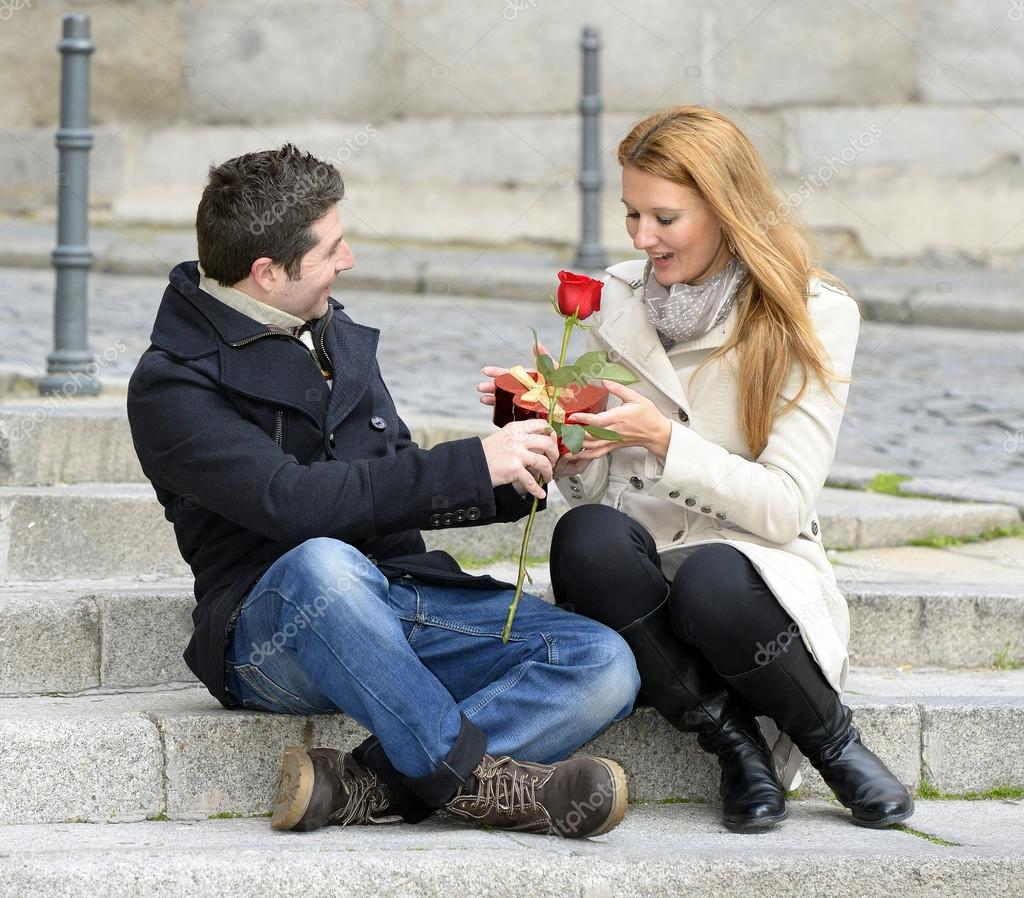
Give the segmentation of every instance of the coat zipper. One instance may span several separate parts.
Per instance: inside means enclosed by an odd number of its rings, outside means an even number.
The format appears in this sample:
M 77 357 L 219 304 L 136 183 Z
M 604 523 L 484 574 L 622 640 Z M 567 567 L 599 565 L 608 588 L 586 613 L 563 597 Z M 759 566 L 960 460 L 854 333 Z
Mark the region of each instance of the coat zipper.
M 274 439 L 279 448 L 284 450 L 286 435 L 286 414 L 285 410 L 278 410 L 276 414 L 276 419 L 274 435 Z
M 232 348 L 238 348 L 252 343 L 260 339 L 268 337 L 280 337 L 292 340 L 300 343 L 316 366 L 322 375 L 324 370 L 319 360 L 315 357 L 315 348 L 313 354 L 310 353 L 308 348 L 299 338 L 289 334 L 274 332 L 264 332 L 242 340 L 229 343 Z M 327 370 L 332 371 L 330 358 L 324 347 L 321 333 L 319 342 L 321 351 L 328 364 Z

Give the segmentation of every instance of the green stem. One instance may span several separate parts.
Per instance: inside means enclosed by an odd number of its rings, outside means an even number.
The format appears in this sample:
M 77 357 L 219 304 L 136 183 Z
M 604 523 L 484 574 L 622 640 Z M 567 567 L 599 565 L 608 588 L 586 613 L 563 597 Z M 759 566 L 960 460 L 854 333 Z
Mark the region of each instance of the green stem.
M 539 502 L 538 497 L 534 496 L 525 530 L 520 552 L 516 588 L 502 633 L 502 641 L 504 645 L 508 643 L 514 618 L 522 595 L 526 571 L 526 559 L 528 555 L 529 542 Z M 577 315 L 575 311 L 566 321 L 559 361 L 559 367 L 563 367 L 572 329 L 577 320 Z M 548 421 L 549 427 L 553 427 L 555 410 L 560 390 L 556 387 L 553 391 L 549 401 L 548 414 Z M 542 484 L 542 479 L 538 476 L 537 483 Z

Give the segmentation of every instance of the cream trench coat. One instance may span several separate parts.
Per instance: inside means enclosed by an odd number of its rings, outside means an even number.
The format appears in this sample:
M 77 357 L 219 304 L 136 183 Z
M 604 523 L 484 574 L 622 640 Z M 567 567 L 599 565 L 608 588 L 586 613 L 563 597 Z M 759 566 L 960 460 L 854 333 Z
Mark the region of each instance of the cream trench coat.
M 724 343 L 738 321 L 736 306 L 724 322 L 702 337 L 664 349 L 644 310 L 642 277 L 646 261 L 634 259 L 608 268 L 599 312 L 592 318 L 589 345 L 628 366 L 640 380 L 630 387 L 653 401 L 671 421 L 671 437 L 665 463 L 641 447 L 626 447 L 599 458 L 578 475 L 558 478 L 557 485 L 571 506 L 594 502 L 616 507 L 646 527 L 655 539 L 665 575 L 671 579 L 686 555 L 699 546 L 725 542 L 742 552 L 752 563 L 778 601 L 799 626 L 801 637 L 831 685 L 840 693 L 848 675 L 849 610 L 824 549 L 815 506 L 833 460 L 849 384 L 832 384 L 833 399 L 812 373 L 800 404 L 776 419 L 763 452 L 753 460 L 741 433 L 736 352 L 712 362 L 690 380 L 701 360 Z M 833 371 L 847 377 L 851 372 L 860 321 L 858 305 L 846 294 L 813 278 L 809 285 L 808 311 Z M 801 755 L 767 718 L 759 719 L 786 789 L 798 786 Z M 798 368 L 782 387 L 780 407 L 798 393 L 802 378 Z

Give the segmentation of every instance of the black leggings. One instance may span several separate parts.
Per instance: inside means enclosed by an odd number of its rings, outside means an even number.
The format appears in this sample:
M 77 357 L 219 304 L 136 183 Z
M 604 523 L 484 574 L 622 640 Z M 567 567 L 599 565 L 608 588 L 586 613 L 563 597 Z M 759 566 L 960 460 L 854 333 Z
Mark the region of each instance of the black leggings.
M 667 608 L 671 628 L 677 637 L 697 648 L 722 676 L 736 676 L 759 667 L 767 656 L 793 643 L 800 644 L 799 628 L 773 595 L 749 560 L 738 550 L 722 543 L 692 549 L 670 583 L 663 574 L 653 538 L 647 529 L 622 512 L 608 506 L 589 504 L 572 509 L 557 522 L 551 548 L 551 579 L 556 601 L 572 605 L 575 611 L 619 630 L 650 613 L 668 599 Z

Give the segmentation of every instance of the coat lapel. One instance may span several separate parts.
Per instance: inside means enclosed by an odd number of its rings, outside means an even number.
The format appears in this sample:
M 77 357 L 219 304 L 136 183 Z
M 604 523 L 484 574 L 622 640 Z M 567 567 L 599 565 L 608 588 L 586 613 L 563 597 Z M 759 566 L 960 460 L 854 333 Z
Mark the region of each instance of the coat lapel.
M 249 397 L 267 401 L 275 405 L 294 409 L 306 415 L 319 427 L 322 423 L 327 406 L 329 389 L 307 350 L 297 341 L 286 336 L 267 335 L 240 346 L 220 344 L 220 378 L 226 387 Z
M 379 337 L 379 330 L 353 322 L 345 316 L 336 313 L 330 327 L 325 334 L 325 347 L 333 365 L 333 387 L 330 392 L 325 425 L 326 431 L 330 432 L 350 414 L 364 394 L 376 365 L 376 354 Z

